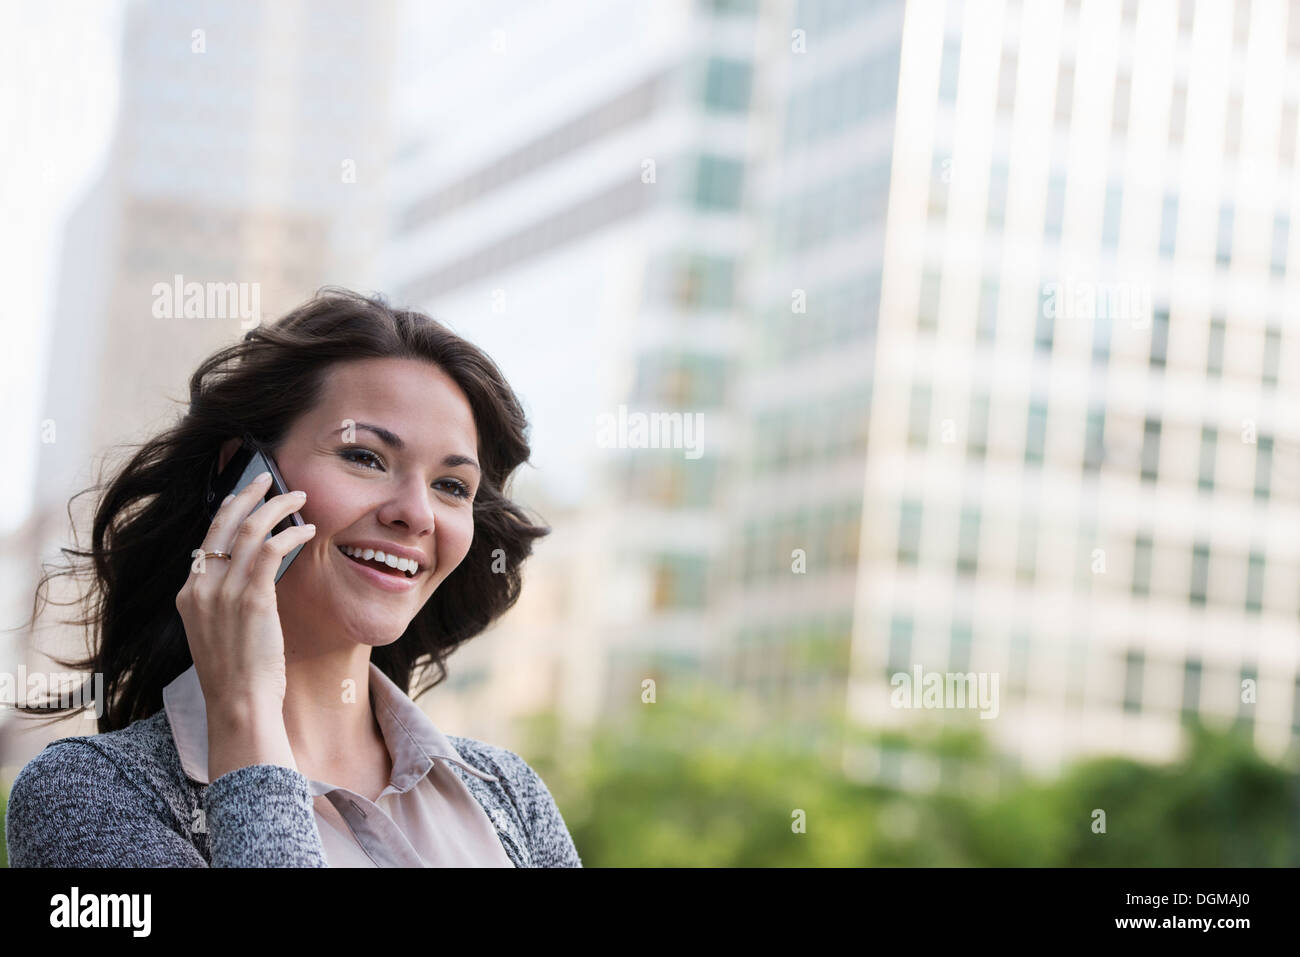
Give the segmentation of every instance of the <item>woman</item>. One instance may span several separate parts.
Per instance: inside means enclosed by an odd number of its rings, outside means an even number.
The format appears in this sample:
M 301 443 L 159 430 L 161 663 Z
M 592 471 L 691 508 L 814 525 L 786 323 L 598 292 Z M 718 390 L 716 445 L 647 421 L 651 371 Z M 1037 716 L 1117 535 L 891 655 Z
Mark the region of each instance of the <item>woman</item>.
M 85 661 L 60 663 L 103 675 L 104 709 L 97 734 L 54 741 L 22 769 L 10 793 L 6 833 L 11 866 L 582 866 L 564 822 L 545 784 L 518 754 L 470 739 L 444 736 L 406 694 L 417 667 L 431 666 L 435 678 L 416 695 L 444 680 L 447 656 L 515 603 L 532 540 L 548 533 L 507 498 L 507 481 L 529 454 L 521 405 L 490 357 L 427 316 L 342 290 L 328 288 L 272 326 L 256 328 L 204 362 L 190 380 L 191 408 L 177 426 L 143 446 L 109 485 L 95 516 L 91 551 L 69 553 L 92 559 L 99 601 L 80 623 L 98 626 L 98 650 Z M 247 432 L 269 453 L 290 491 L 265 501 L 268 474 L 225 501 L 209 520 L 205 489 L 238 449 Z M 307 524 L 271 531 L 295 510 Z M 274 580 L 283 557 L 302 546 L 281 579 Z M 24 707 L 33 714 L 70 710 Z

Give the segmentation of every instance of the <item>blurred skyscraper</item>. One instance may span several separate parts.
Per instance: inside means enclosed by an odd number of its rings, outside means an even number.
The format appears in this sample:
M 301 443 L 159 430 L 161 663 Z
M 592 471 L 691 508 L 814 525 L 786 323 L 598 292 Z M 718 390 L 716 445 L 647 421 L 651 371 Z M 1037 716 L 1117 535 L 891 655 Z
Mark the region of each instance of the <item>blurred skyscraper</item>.
M 1061 3 L 807 0 L 797 3 L 673 3 L 642 22 L 633 6 L 582 33 L 561 14 L 510 23 L 497 9 L 479 25 L 503 59 L 515 54 L 508 105 L 503 68 L 476 48 L 464 55 L 465 95 L 496 104 L 472 129 L 430 129 L 410 151 L 393 254 L 396 282 L 412 300 L 453 316 L 485 313 L 478 340 L 536 354 L 535 380 L 561 389 L 597 377 L 593 411 L 704 412 L 704 456 L 691 460 L 678 449 L 593 450 L 591 433 L 543 433 L 585 463 L 571 523 L 592 544 L 566 553 L 583 568 L 581 647 L 604 660 L 588 673 L 601 687 L 578 694 L 582 679 L 550 686 L 573 714 L 634 701 L 640 678 L 699 670 L 758 693 L 776 722 L 841 710 L 874 727 L 909 727 L 935 716 L 890 706 L 897 672 L 982 672 L 999 677 L 998 718 L 957 717 L 991 734 L 1015 763 L 1044 768 L 1093 750 L 1172 757 L 1186 716 L 1251 723 L 1261 746 L 1278 754 L 1297 732 L 1295 546 L 1286 537 L 1300 469 L 1289 467 L 1284 322 L 1300 27 L 1293 3 Z M 522 54 L 572 35 L 589 55 L 562 66 Z M 868 772 L 901 785 L 927 776 L 888 752 Z M 653 186 L 641 177 L 645 159 L 656 160 Z
M 69 218 L 62 255 L 34 513 L 14 537 L 28 575 L 5 580 L 26 615 L 41 561 L 62 562 L 58 549 L 72 540 L 67 527 L 68 499 L 122 461 L 122 451 L 105 461 L 108 448 L 140 441 L 173 423 L 188 405 L 188 378 L 203 356 L 236 338 L 251 323 L 232 313 L 186 316 L 178 302 L 171 318 L 156 315 L 155 284 L 176 281 L 257 287 L 262 318 L 269 321 L 328 283 L 368 285 L 384 212 L 381 190 L 387 154 L 394 11 L 392 3 L 167 3 L 150 0 L 127 5 L 123 37 L 120 113 L 104 172 Z M 56 736 L 89 733 L 79 718 L 40 730 L 19 718 L 14 725 L 30 732 L 3 760 L 18 766 Z M 69 617 L 75 610 L 50 608 L 41 622 L 40 645 L 64 655 L 84 653 L 80 631 L 54 625 L 54 616 Z M 88 547 L 90 495 L 74 508 L 82 548 Z M 49 596 L 65 601 L 73 596 L 65 579 L 56 581 Z M 34 671 L 50 664 L 31 654 L 24 663 Z
M 543 486 L 553 505 L 542 512 L 557 531 L 538 544 L 525 589 L 559 589 L 567 598 L 522 605 L 497 631 L 460 651 L 449 688 L 461 688 L 483 659 L 511 662 L 472 691 L 468 712 L 510 713 L 546 697 L 569 717 L 591 720 L 603 710 L 639 703 L 644 679 L 714 668 L 725 645 L 727 622 L 708 600 L 726 544 L 725 478 L 738 468 L 736 377 L 746 339 L 736 284 L 742 260 L 752 245 L 752 220 L 742 201 L 764 134 L 751 92 L 762 18 L 758 2 L 678 2 L 665 4 L 507 5 L 446 15 L 459 39 L 427 74 L 404 81 L 412 107 L 395 181 L 399 184 L 388 284 L 400 297 L 445 319 L 487 348 L 530 402 L 535 451 L 551 463 L 540 477 L 524 474 L 518 486 L 525 501 L 540 503 Z M 622 432 L 600 438 L 600 425 L 645 413 L 698 422 L 698 450 L 669 443 L 644 449 Z M 552 669 L 536 663 L 539 629 L 554 636 Z M 537 616 L 542 607 L 565 616 L 548 624 Z M 445 35 L 434 17 L 426 35 Z M 431 42 L 415 43 L 417 63 Z
M 743 426 L 744 450 L 726 474 L 728 527 L 719 618 L 729 642 L 728 675 L 735 684 L 760 694 L 771 717 L 816 736 L 823 717 L 844 712 L 862 516 L 862 493 L 893 145 L 903 5 L 898 2 L 841 3 L 836 0 L 804 0 L 796 5 L 772 7 L 764 58 L 758 65 L 759 89 L 771 108 L 764 148 L 754 168 L 750 202 L 760 229 L 746 255 L 744 282 L 746 349 L 734 406 Z
M 1276 757 L 1300 734 L 1297 676 L 1297 495 L 1294 337 L 1284 318 L 1294 303 L 1293 212 L 1300 39 L 1300 4 L 1293 2 L 987 2 L 909 3 L 904 29 L 865 496 L 851 711 L 865 723 L 899 728 L 925 717 L 891 705 L 890 676 L 902 672 L 989 672 L 1001 675 L 1001 713 L 983 724 L 1013 758 L 1043 770 L 1081 752 L 1124 752 L 1161 761 L 1177 753 L 1186 717 L 1252 726 L 1258 746 Z M 886 759 L 878 770 L 904 780 L 901 763 Z

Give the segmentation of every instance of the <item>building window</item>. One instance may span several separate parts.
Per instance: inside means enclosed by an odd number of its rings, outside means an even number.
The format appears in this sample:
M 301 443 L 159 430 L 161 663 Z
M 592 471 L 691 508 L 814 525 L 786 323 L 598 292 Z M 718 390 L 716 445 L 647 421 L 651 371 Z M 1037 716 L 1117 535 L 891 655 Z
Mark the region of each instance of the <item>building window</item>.
M 1181 711 L 1184 718 L 1189 719 L 1199 714 L 1199 702 L 1202 673 L 1202 662 L 1196 658 L 1190 658 L 1184 662 L 1184 670 Z
M 1292 729 L 1293 735 L 1300 736 L 1300 675 L 1297 675 L 1294 683 L 1293 692 L 1293 708 Z
M 1088 410 L 1083 467 L 1085 472 L 1098 472 L 1104 459 L 1104 438 L 1105 406 L 1100 404 L 1095 404 Z
M 900 564 L 914 566 L 918 565 L 922 514 L 922 504 L 914 500 L 905 500 L 901 506 L 898 550 L 897 559 Z
M 1212 318 L 1209 337 L 1206 369 L 1207 377 L 1217 379 L 1222 376 L 1224 359 L 1224 342 L 1226 331 L 1226 324 L 1222 316 L 1216 316 Z
M 1213 491 L 1217 448 L 1217 430 L 1213 428 L 1202 427 L 1198 474 L 1198 490 Z
M 1178 206 L 1177 196 L 1172 195 L 1166 195 L 1163 200 L 1160 230 L 1160 253 L 1162 257 L 1172 257 L 1174 251 L 1177 228 Z
M 1113 249 L 1117 246 L 1122 206 L 1122 187 L 1118 184 L 1113 183 L 1107 186 L 1104 209 L 1102 233 L 1102 242 L 1108 248 Z
M 738 161 L 724 157 L 705 155 L 698 158 L 695 197 L 695 205 L 702 209 L 733 210 L 740 206 L 743 165 Z
M 1267 328 L 1265 336 L 1264 353 L 1262 359 L 1262 384 L 1267 388 L 1277 387 L 1280 361 L 1281 343 L 1281 330 L 1273 325 Z
M 1032 400 L 1029 407 L 1026 437 L 1025 464 L 1042 465 L 1044 458 L 1047 411 L 1046 404 L 1039 400 Z
M 1225 204 L 1220 208 L 1216 244 L 1216 263 L 1221 266 L 1226 266 L 1230 264 L 1232 251 L 1232 238 L 1234 218 L 1234 210 L 1232 204 Z
M 746 61 L 712 58 L 708 62 L 705 84 L 704 103 L 713 112 L 744 112 L 749 106 L 752 77 L 752 65 Z
M 1257 550 L 1252 550 L 1249 556 L 1247 585 L 1245 605 L 1246 611 L 1250 613 L 1259 613 L 1262 608 L 1264 585 L 1265 561 L 1264 554 Z
M 1146 596 L 1150 594 L 1150 583 L 1152 567 L 1152 555 L 1153 543 L 1149 533 L 1144 532 L 1137 535 L 1135 539 L 1134 560 L 1132 584 L 1132 594 L 1136 596 Z
M 674 293 L 674 301 L 681 308 L 693 308 L 724 309 L 732 305 L 734 293 L 734 262 L 729 259 L 699 254 L 684 256 L 677 270 L 677 283 Z
M 978 550 L 980 523 L 980 514 L 978 508 L 964 507 L 961 514 L 958 548 L 957 570 L 960 575 L 974 575 L 977 571 Z
M 1208 543 L 1196 542 L 1193 548 L 1189 601 L 1191 605 L 1205 606 L 1207 599 L 1209 572 L 1209 561 L 1210 555 Z
M 1048 283 L 1041 283 L 1040 287 L 1036 320 L 1035 325 L 1035 349 L 1039 352 L 1050 353 L 1053 345 L 1054 324 L 1055 320 L 1051 314 L 1052 310 L 1048 308 L 1048 300 L 1050 296 L 1047 290 Z
M 1259 436 L 1257 442 L 1256 464 L 1254 488 L 1254 497 L 1259 500 L 1268 500 L 1270 493 L 1270 486 L 1273 449 L 1273 438 L 1268 436 Z
M 699 0 L 701 9 L 720 15 L 753 15 L 757 13 L 758 5 L 758 0 Z
M 660 555 L 654 565 L 654 589 L 653 606 L 657 609 L 688 608 L 702 608 L 705 603 L 705 585 L 707 566 L 705 556 L 689 554 Z
M 953 623 L 950 641 L 949 670 L 955 673 L 965 673 L 969 671 L 970 666 L 972 639 L 972 628 L 969 622 L 959 621 Z
M 951 157 L 935 152 L 932 161 L 928 214 L 931 219 L 941 220 L 946 215 L 949 191 L 949 181 L 951 177 Z
M 967 454 L 970 459 L 982 461 L 987 455 L 987 437 L 990 406 L 990 395 L 986 392 L 982 392 L 973 396 L 970 408 L 970 418 Z
M 1289 233 L 1289 216 L 1280 213 L 1275 215 L 1273 225 L 1270 264 L 1271 275 L 1280 277 L 1285 274 L 1288 251 Z
M 917 383 L 912 386 L 909 422 L 909 447 L 924 449 L 928 443 L 928 431 L 930 415 L 931 391 L 930 386 Z
M 1010 637 L 1009 658 L 1009 691 L 1017 697 L 1023 698 L 1027 687 L 1029 642 L 1028 636 L 1022 632 L 1016 632 Z
M 923 270 L 918 309 L 918 330 L 935 332 L 937 326 L 940 286 L 940 273 L 936 270 L 927 268 Z
M 1169 325 L 1169 311 L 1167 307 L 1161 307 L 1154 311 L 1153 318 L 1149 365 L 1151 369 L 1163 370 L 1166 365 Z
M 1254 685 L 1257 693 L 1258 673 L 1254 666 L 1243 666 L 1239 674 L 1239 682 L 1237 690 L 1238 706 L 1237 722 L 1239 726 L 1247 728 L 1253 725 L 1255 718 L 1256 704 L 1255 700 L 1247 700 L 1244 691 L 1248 681 Z
M 978 342 L 992 343 L 995 339 L 997 314 L 998 294 L 998 284 L 996 280 L 986 279 L 982 281 L 978 307 L 978 312 L 976 336 Z
M 910 672 L 911 641 L 913 632 L 913 623 L 910 617 L 895 616 L 891 622 L 890 641 L 886 677 L 890 677 L 895 674 Z
M 1094 321 L 1092 359 L 1094 365 L 1105 365 L 1109 360 L 1110 341 L 1112 320 L 1104 310 L 1097 310 Z
M 1036 519 L 1027 512 L 1022 514 L 1019 532 L 1019 537 L 1017 553 L 1017 579 L 1022 582 L 1030 583 L 1034 581 L 1036 573 L 1036 557 L 1038 532 Z
M 1126 655 L 1124 702 L 1123 706 L 1126 713 L 1139 713 L 1141 709 L 1144 656 L 1141 651 L 1131 650 Z
M 960 36 L 949 32 L 944 38 L 939 90 L 939 98 L 942 103 L 955 103 L 958 83 L 960 56 Z
M 1154 482 L 1157 478 L 1159 455 L 1159 448 L 1161 433 L 1161 420 L 1147 418 L 1144 424 L 1144 437 L 1142 451 L 1141 478 L 1142 482 Z

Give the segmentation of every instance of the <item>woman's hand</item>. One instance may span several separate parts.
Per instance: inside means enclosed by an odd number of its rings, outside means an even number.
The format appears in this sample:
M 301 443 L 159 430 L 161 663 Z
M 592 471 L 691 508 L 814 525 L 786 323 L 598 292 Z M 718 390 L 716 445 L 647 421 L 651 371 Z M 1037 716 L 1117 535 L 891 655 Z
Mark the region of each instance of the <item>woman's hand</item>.
M 314 525 L 294 526 L 267 538 L 274 526 L 304 503 L 306 494 L 293 492 L 274 497 L 253 512 L 269 486 L 270 473 L 264 473 L 220 507 L 201 546 L 203 551 L 228 551 L 232 559 L 206 558 L 200 572 L 192 572 L 176 599 L 205 701 L 208 721 L 210 781 L 231 770 L 251 764 L 274 763 L 296 768 L 283 722 L 283 706 L 286 683 L 283 636 L 276 602 L 275 575 L 285 555 L 314 536 Z

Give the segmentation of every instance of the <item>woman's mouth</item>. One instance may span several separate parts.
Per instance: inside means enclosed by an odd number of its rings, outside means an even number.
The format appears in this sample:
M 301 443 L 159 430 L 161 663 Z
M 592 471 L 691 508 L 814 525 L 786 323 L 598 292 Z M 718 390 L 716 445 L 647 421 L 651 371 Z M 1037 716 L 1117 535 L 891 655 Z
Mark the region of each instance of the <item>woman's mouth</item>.
M 377 560 L 377 553 L 369 549 L 356 549 L 349 546 L 337 546 L 336 550 L 348 564 L 373 584 L 389 591 L 405 592 L 413 587 L 424 571 L 418 567 L 412 568 L 411 563 L 394 559 L 398 563 L 397 567 L 388 564 L 386 555 L 384 561 Z M 364 557 L 367 552 L 372 553 L 369 559 Z

